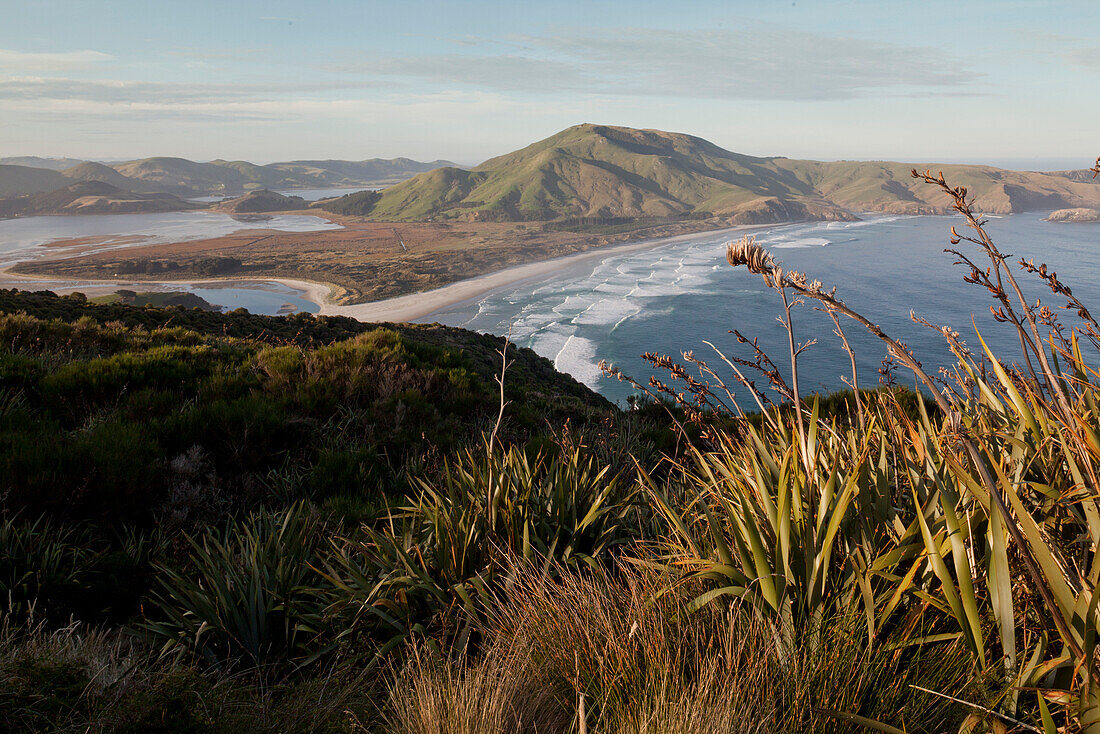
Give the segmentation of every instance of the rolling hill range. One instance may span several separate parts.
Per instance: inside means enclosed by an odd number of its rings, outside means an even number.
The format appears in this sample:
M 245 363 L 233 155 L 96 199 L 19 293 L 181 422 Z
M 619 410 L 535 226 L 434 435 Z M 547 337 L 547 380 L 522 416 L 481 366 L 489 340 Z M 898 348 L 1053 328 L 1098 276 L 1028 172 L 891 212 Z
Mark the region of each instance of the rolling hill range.
M 133 179 L 128 178 L 109 166 L 104 164 L 90 161 L 86 161 L 60 171 L 64 177 L 77 181 L 98 181 L 107 183 L 118 188 L 126 190 L 135 188 L 135 183 Z
M 110 214 L 167 212 L 194 209 L 200 206 L 166 193 L 138 194 L 122 189 L 105 182 L 92 180 L 72 183 L 56 190 L 9 198 L 0 200 L 0 217 L 9 217 L 54 214 Z
M 910 214 L 943 213 L 948 205 L 947 197 L 910 177 L 911 164 L 884 162 L 820 162 L 777 157 L 761 158 L 733 153 L 700 138 L 684 134 L 588 124 L 575 126 L 520 150 L 486 161 L 470 170 L 447 167 L 425 172 L 383 191 L 352 194 L 324 205 L 330 211 L 387 220 L 457 219 L 486 221 L 663 219 L 720 217 L 732 223 L 754 224 L 805 219 L 853 219 L 856 212 L 871 211 Z M 1097 205 L 1100 201 L 1100 184 L 1074 179 L 1074 171 L 1055 174 L 1008 171 L 985 166 L 947 165 L 939 167 L 953 184 L 968 186 L 985 212 L 1000 213 Z
M 22 194 L 43 192 L 54 190 L 72 182 L 57 171 L 20 165 L 12 165 L 0 164 L 0 197 L 7 197 Z
M 215 160 L 208 162 L 197 162 L 175 157 L 156 157 L 108 164 L 70 159 L 48 159 L 27 157 L 0 159 L 0 196 L 49 192 L 75 180 L 102 181 L 122 189 L 143 193 L 169 193 L 183 197 L 206 195 L 239 195 L 254 189 L 330 188 L 379 186 L 397 183 L 419 173 L 454 164 L 447 161 L 420 162 L 405 158 L 354 161 L 334 160 L 303 160 L 259 165 L 244 161 Z
M 0 165 L 16 165 L 57 171 L 61 171 L 84 162 L 79 159 L 59 157 L 18 156 L 0 158 Z

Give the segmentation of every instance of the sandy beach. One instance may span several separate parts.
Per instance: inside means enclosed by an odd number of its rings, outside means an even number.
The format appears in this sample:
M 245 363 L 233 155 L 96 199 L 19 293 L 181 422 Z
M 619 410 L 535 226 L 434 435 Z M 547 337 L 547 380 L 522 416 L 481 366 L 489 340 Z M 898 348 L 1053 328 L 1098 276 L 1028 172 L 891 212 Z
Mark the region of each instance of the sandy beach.
M 50 290 L 61 293 L 80 291 L 92 296 L 109 293 L 119 288 L 143 289 L 152 286 L 162 289 L 175 283 L 196 286 L 234 281 L 277 282 L 302 292 L 303 297 L 317 304 L 320 309 L 319 314 L 347 316 L 364 322 L 405 322 L 427 317 L 435 312 L 461 302 L 480 297 L 489 291 L 521 281 L 542 276 L 582 263 L 679 242 L 687 242 L 710 238 L 737 235 L 747 231 L 768 228 L 776 225 L 741 225 L 732 227 L 644 240 L 597 248 L 576 254 L 516 266 L 456 282 L 437 289 L 362 304 L 338 305 L 331 301 L 333 286 L 319 282 L 285 278 L 258 278 L 236 277 L 180 281 L 107 281 L 79 280 L 61 284 L 58 278 L 11 273 L 7 268 L 0 269 L 0 287 L 29 284 L 36 281 L 49 283 Z
M 540 277 L 577 264 L 678 242 L 684 242 L 733 235 L 774 225 L 743 225 L 728 228 L 647 240 L 600 248 L 567 256 L 513 267 L 461 281 L 436 289 L 363 304 L 347 305 L 334 305 L 327 301 L 328 287 L 306 281 L 283 279 L 270 279 L 303 291 L 306 297 L 320 305 L 322 315 L 342 315 L 366 322 L 402 322 L 425 318 L 437 311 L 461 302 L 479 297 L 492 290 L 524 280 Z

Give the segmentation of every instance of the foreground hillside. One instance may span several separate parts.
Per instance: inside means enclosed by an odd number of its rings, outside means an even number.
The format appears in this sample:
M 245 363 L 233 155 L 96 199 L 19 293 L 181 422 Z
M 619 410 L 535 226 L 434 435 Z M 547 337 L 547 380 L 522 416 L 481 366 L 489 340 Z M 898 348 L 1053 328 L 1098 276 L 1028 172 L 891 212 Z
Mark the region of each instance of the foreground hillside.
M 441 326 L 370 326 L 347 318 L 299 316 L 280 318 L 176 308 L 163 309 L 91 304 L 81 298 L 0 290 L 0 396 L 0 497 L 6 510 L 36 514 L 45 510 L 69 518 L 123 517 L 142 523 L 173 507 L 172 482 L 186 479 L 170 467 L 181 457 L 197 457 L 211 501 L 242 509 L 263 501 L 274 480 L 284 491 L 307 492 L 317 499 L 342 495 L 352 484 L 373 483 L 371 498 L 379 500 L 398 486 L 403 466 L 476 442 L 495 414 L 493 374 L 500 368 L 500 339 Z M 507 397 L 516 404 L 504 432 L 511 440 L 540 435 L 562 420 L 583 421 L 612 406 L 529 350 L 511 349 Z
M 430 218 L 519 221 L 581 218 L 597 220 L 652 218 L 723 218 L 730 223 L 751 224 L 812 219 L 852 219 L 860 211 L 918 214 L 946 214 L 951 203 L 943 193 L 920 187 L 908 174 L 914 165 L 888 162 L 825 162 L 753 157 L 730 152 L 705 140 L 685 134 L 588 124 L 575 126 L 515 152 L 489 160 L 470 170 L 441 167 L 380 192 L 360 192 L 328 204 L 330 211 L 395 220 L 417 220 Z M 1100 205 L 1100 186 L 1061 175 L 1007 171 L 987 166 L 938 166 L 975 195 L 984 212 L 995 213 Z
M 953 243 L 975 264 L 959 272 L 993 302 L 1024 353 L 995 355 L 980 341 L 943 329 L 960 362 L 933 377 L 913 354 L 813 276 L 787 270 L 748 236 L 727 245 L 726 262 L 752 273 L 761 298 L 803 298 L 892 351 L 882 377 L 920 381 L 925 398 L 887 387 L 822 398 L 799 393 L 798 364 L 743 350 L 708 365 L 693 353 L 644 355 L 658 375 L 638 383 L 607 365 L 604 371 L 669 402 L 616 410 L 542 361 L 495 338 L 436 326 L 371 327 L 340 319 L 89 305 L 81 297 L 0 292 L 0 511 L 0 717 L 9 731 L 550 734 L 927 732 L 1090 734 L 1098 730 L 1097 656 L 1100 651 L 1100 442 L 1096 364 L 1100 325 L 1049 268 L 1001 255 L 963 190 L 929 176 L 921 181 L 950 197 L 975 237 Z M 1050 290 L 1054 300 L 1023 300 L 1016 278 L 1032 293 Z

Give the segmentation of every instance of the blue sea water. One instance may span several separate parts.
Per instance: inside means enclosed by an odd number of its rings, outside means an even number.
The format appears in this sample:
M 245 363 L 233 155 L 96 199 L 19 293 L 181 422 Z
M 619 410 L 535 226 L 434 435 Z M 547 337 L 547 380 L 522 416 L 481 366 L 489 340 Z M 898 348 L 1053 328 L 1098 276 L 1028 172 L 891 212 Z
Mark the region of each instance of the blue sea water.
M 776 319 L 783 313 L 778 296 L 744 268 L 734 270 L 724 261 L 726 236 L 708 235 L 634 252 L 616 254 L 533 281 L 514 284 L 422 319 L 511 337 L 513 341 L 551 359 L 558 368 L 614 400 L 624 402 L 632 389 L 601 374 L 596 361 L 606 359 L 644 384 L 655 371 L 639 357 L 646 351 L 676 356 L 688 350 L 717 368 L 721 362 L 706 341 L 730 355 L 749 356 L 729 330 L 736 329 L 759 342 L 785 372 L 790 372 L 786 336 Z M 1016 335 L 989 315 L 990 296 L 984 289 L 961 281 L 968 272 L 945 253 L 952 225 L 963 229 L 959 217 L 907 217 L 868 215 L 864 221 L 795 224 L 756 231 L 757 242 L 770 250 L 783 265 L 838 288 L 837 296 L 894 337 L 908 344 L 927 369 L 951 364 L 952 358 L 940 333 L 912 321 L 910 312 L 933 323 L 954 327 L 971 348 L 980 349 L 972 319 L 993 349 L 1013 359 L 1020 354 Z M 1038 212 L 990 218 L 986 229 L 1003 252 L 1049 264 L 1086 304 L 1093 303 L 1100 314 L 1100 224 L 1046 223 Z M 806 304 L 794 309 L 795 337 L 800 341 L 819 339 L 798 359 L 802 390 L 829 391 L 844 388 L 841 378 L 850 376 L 850 363 L 827 317 Z M 885 349 L 878 340 L 850 321 L 841 323 L 856 352 L 861 387 L 877 384 Z M 1035 278 L 1016 270 L 1029 299 L 1040 297 L 1053 308 L 1065 303 Z M 975 258 L 983 257 L 971 244 L 966 252 Z M 1070 312 L 1061 312 L 1066 323 L 1074 323 Z M 899 373 L 899 382 L 913 378 Z

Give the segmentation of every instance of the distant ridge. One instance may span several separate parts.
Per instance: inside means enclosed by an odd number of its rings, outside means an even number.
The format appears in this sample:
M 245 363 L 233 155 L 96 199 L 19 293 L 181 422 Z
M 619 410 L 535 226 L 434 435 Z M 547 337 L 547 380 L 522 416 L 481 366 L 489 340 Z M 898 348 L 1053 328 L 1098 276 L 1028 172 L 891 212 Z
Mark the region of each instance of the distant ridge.
M 608 221 L 621 219 L 722 217 L 732 223 L 763 223 L 811 219 L 852 219 L 866 211 L 912 214 L 946 213 L 950 203 L 945 195 L 909 177 L 912 165 L 892 162 L 817 162 L 774 157 L 761 158 L 733 153 L 699 137 L 678 133 L 582 123 L 517 151 L 488 160 L 470 170 L 447 167 L 420 174 L 378 193 L 362 191 L 322 205 L 330 211 L 387 220 L 453 219 L 503 221 L 578 219 Z M 979 208 L 989 214 L 1100 205 L 1100 186 L 1068 175 L 1008 171 L 985 166 L 947 165 L 939 167 L 953 184 L 967 186 L 978 199 Z
M 79 159 L 62 157 L 58 158 L 34 156 L 14 156 L 8 157 L 0 158 L 0 165 L 16 165 L 57 171 L 59 172 L 84 162 Z
M 10 217 L 55 214 L 100 214 L 149 213 L 179 211 L 197 208 L 198 205 L 186 202 L 170 194 L 137 194 L 119 188 L 105 182 L 92 180 L 72 183 L 56 190 L 0 200 L 0 217 Z
M 18 165 L 0 165 L 0 197 L 7 197 L 52 190 L 66 185 L 72 181 L 58 172 L 52 170 Z
M 54 159 L 26 156 L 0 159 L 0 196 L 52 191 L 65 183 L 41 174 L 36 179 L 23 172 L 17 179 L 14 172 L 5 173 L 4 169 L 15 167 L 62 173 L 70 179 L 104 181 L 125 189 L 141 192 L 171 193 L 183 197 L 210 195 L 240 195 L 254 189 L 291 189 L 368 187 L 394 184 L 417 174 L 442 166 L 454 166 L 450 161 L 419 162 L 406 158 L 384 159 L 376 158 L 360 161 L 330 160 L 302 160 L 259 165 L 244 161 L 215 160 L 208 162 L 198 162 L 176 157 L 153 157 L 109 164 L 71 159 Z
M 121 189 L 133 188 L 134 181 L 124 176 L 111 167 L 101 163 L 86 161 L 62 170 L 61 174 L 67 178 L 79 181 L 99 181 L 107 183 Z

